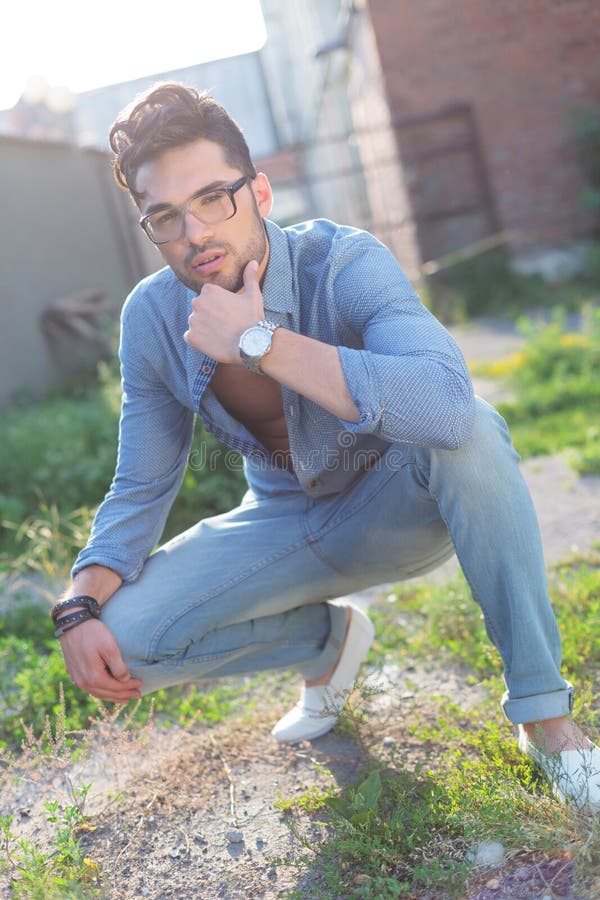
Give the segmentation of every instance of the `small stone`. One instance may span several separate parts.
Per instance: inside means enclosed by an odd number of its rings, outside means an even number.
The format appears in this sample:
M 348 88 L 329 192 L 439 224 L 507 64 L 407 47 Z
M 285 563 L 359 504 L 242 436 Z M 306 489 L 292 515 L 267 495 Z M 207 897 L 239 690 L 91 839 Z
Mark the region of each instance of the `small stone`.
M 393 737 L 389 735 L 388 735 L 383 738 L 383 742 L 382 743 L 384 747 L 388 747 L 397 745 L 397 740 Z
M 500 880 L 496 878 L 493 878 L 485 883 L 485 887 L 492 890 L 496 890 L 500 888 L 501 884 Z
M 225 836 L 228 842 L 235 844 L 242 843 L 244 839 L 242 830 L 236 829 L 230 829 Z
M 143 887 L 140 892 L 142 896 L 148 896 L 150 892 L 149 888 L 145 887 Z
M 358 886 L 363 885 L 370 881 L 371 877 L 366 874 L 357 874 L 353 879 L 353 884 Z
M 262 850 L 265 846 L 266 845 L 266 841 L 261 837 L 257 837 L 256 840 L 256 846 L 258 850 Z
M 495 867 L 502 865 L 505 859 L 505 850 L 502 844 L 496 841 L 483 841 L 478 846 L 475 852 L 470 854 L 470 858 L 474 866 Z

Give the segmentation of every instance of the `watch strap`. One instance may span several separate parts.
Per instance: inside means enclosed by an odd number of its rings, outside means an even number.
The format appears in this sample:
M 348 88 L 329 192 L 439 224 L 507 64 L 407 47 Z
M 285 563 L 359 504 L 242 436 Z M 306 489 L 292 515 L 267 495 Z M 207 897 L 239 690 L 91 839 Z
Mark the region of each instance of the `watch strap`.
M 275 323 L 269 320 L 263 319 L 257 323 L 255 327 L 259 327 L 268 332 L 272 335 L 278 327 L 280 327 L 278 323 Z

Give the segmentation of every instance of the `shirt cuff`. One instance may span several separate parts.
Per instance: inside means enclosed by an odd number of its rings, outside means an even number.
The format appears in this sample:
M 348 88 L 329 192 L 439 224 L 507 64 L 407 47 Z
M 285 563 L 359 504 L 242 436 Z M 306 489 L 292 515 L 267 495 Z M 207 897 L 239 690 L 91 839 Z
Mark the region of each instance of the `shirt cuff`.
M 347 430 L 358 433 L 372 433 L 379 432 L 382 423 L 383 409 L 380 401 L 377 377 L 368 352 L 340 346 L 338 350 L 343 372 L 351 397 L 360 413 L 358 423 L 339 419 Z
M 133 566 L 131 560 L 125 560 L 121 557 L 114 557 L 107 554 L 102 554 L 90 548 L 84 548 L 77 557 L 71 571 L 72 578 L 80 571 L 85 568 L 92 565 L 99 565 L 111 569 L 122 579 L 123 583 L 130 583 L 136 580 L 141 572 L 143 567 L 143 562 L 139 562 L 137 566 Z

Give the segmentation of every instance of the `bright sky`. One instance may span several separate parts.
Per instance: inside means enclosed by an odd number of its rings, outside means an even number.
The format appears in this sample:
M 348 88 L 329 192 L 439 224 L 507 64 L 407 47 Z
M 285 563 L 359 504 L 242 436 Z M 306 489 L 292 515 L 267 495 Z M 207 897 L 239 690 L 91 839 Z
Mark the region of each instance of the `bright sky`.
M 259 0 L 109 0 L 14 0 L 5 4 L 0 16 L 0 109 L 11 108 L 28 88 L 32 93 L 43 79 L 60 98 L 61 87 L 78 92 L 258 49 L 267 38 Z

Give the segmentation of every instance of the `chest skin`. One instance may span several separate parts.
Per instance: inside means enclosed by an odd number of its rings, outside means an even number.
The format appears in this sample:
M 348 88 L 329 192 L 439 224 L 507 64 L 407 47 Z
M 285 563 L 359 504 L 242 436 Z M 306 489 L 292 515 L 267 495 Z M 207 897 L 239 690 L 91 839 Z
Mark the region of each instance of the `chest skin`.
M 246 427 L 268 451 L 276 454 L 277 463 L 287 468 L 291 466 L 289 454 L 289 438 L 283 408 L 283 400 L 280 385 L 271 378 L 253 373 L 242 366 L 219 363 L 209 385 L 216 397 L 229 414 Z

